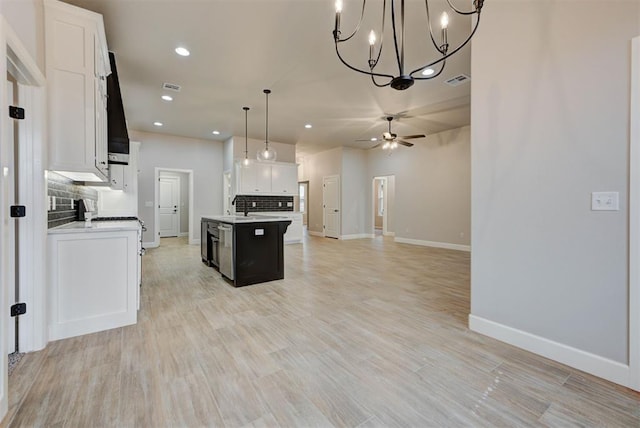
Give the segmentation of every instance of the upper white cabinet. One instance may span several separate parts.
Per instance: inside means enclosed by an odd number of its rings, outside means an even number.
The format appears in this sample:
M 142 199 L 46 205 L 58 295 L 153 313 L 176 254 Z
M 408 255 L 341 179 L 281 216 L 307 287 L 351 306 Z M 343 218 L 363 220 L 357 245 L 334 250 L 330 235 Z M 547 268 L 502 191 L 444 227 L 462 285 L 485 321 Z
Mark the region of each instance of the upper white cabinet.
M 107 149 L 106 78 L 111 72 L 110 68 L 102 15 L 54 0 L 45 0 L 45 13 L 46 67 L 48 83 L 49 153 L 49 169 L 60 172 L 71 179 L 108 181 Z
M 271 189 L 273 193 L 289 195 L 298 195 L 297 164 L 273 164 L 271 167 Z
M 297 164 L 287 163 L 263 163 L 254 161 L 247 166 L 243 166 L 241 162 L 237 162 L 235 166 L 236 188 L 236 194 L 243 195 L 289 195 L 293 196 L 297 194 Z

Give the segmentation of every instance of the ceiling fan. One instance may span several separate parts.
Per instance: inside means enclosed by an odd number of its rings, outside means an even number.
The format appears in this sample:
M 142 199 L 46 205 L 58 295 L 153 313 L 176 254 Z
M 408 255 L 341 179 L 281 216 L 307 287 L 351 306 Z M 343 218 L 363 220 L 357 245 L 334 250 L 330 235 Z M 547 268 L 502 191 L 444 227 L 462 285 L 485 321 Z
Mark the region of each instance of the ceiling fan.
M 421 134 L 404 136 L 398 137 L 397 134 L 391 132 L 391 123 L 394 118 L 393 116 L 387 116 L 386 119 L 388 122 L 388 132 L 384 132 L 382 135 L 382 141 L 370 148 L 376 148 L 382 146 L 383 149 L 390 149 L 392 150 L 398 147 L 399 144 L 409 147 L 411 147 L 415 144 L 403 140 L 410 139 L 423 138 L 427 135 Z M 379 141 L 378 137 L 365 140 L 355 140 L 358 141 Z

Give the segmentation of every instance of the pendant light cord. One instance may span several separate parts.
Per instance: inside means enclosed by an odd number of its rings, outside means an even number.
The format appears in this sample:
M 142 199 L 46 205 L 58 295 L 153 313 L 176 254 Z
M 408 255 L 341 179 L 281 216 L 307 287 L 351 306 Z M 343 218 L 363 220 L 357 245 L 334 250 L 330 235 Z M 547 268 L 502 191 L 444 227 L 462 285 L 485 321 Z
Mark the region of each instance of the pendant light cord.
M 248 158 L 248 136 L 247 138 L 248 132 L 248 113 L 249 107 L 242 107 L 245 112 L 245 160 L 249 159 Z
M 268 115 L 269 111 L 268 96 L 271 91 L 268 89 L 264 89 L 263 92 L 265 93 L 266 97 L 266 113 L 265 130 L 265 134 L 266 138 L 265 143 L 266 151 L 268 151 L 268 143 L 269 145 L 268 136 Z

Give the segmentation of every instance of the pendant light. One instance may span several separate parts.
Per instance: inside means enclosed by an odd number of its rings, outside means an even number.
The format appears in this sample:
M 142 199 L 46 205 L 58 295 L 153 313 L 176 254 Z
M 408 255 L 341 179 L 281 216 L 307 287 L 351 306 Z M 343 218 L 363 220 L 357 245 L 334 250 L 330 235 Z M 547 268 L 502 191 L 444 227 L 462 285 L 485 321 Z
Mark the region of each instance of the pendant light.
M 265 142 L 265 148 L 262 150 L 258 150 L 257 157 L 258 161 L 267 162 L 272 162 L 276 161 L 277 155 L 276 151 L 272 148 L 269 147 L 268 134 L 268 96 L 271 92 L 268 88 L 263 90 L 266 96 L 266 109 Z
M 245 167 L 249 166 L 250 162 L 248 156 L 248 138 L 247 133 L 248 135 L 248 111 L 251 109 L 248 107 L 242 107 L 245 112 L 245 157 L 243 161 L 243 166 Z

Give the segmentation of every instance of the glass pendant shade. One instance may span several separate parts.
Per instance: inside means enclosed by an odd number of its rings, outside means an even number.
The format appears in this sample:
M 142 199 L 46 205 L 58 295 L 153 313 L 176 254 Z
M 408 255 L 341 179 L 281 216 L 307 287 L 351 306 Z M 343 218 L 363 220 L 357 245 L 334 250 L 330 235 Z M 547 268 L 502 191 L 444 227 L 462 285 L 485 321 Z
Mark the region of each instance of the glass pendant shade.
M 277 152 L 266 144 L 264 149 L 259 149 L 257 153 L 257 159 L 260 161 L 265 162 L 275 162 L 277 158 Z

